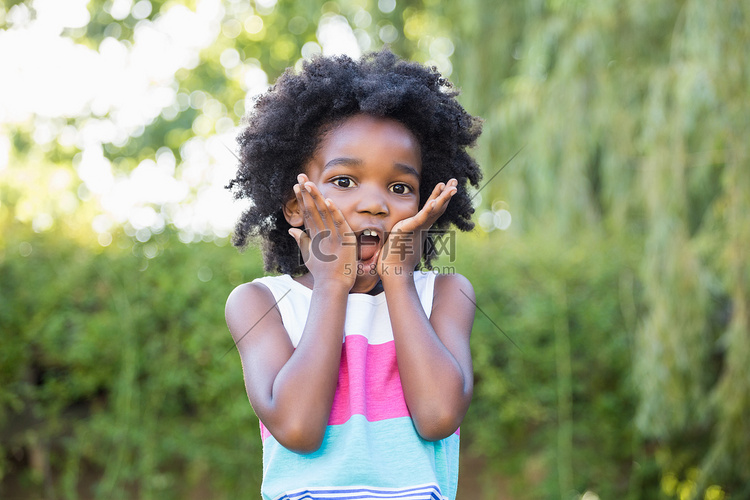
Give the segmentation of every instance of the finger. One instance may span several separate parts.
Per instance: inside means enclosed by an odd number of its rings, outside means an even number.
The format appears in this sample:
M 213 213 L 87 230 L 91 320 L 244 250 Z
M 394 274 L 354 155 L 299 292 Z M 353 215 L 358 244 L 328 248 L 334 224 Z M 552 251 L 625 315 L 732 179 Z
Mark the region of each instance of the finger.
M 307 263 L 309 259 L 310 253 L 311 240 L 307 233 L 301 229 L 297 228 L 290 228 L 288 232 L 295 240 L 297 244 L 301 254 L 303 262 Z
M 412 230 L 420 226 L 426 222 L 427 218 L 434 207 L 435 203 L 434 203 L 444 191 L 446 184 L 441 182 L 436 185 L 420 211 L 411 218 L 400 221 L 404 223 L 401 227 L 406 231 Z
M 305 180 L 307 179 L 302 173 L 298 177 L 299 182 L 296 186 L 299 190 L 299 197 L 302 214 L 305 222 L 305 226 L 316 232 L 325 228 L 325 224 L 318 208 L 315 203 L 309 190 L 309 188 L 315 184 Z
M 431 196 L 420 211 L 414 216 L 401 222 L 404 224 L 402 227 L 404 231 L 414 231 L 420 229 L 427 229 L 444 213 L 451 198 L 457 191 L 456 186 L 451 184 L 443 185 L 440 182 L 433 191 L 433 195 L 438 192 L 440 193 L 433 199 L 432 194 Z
M 445 186 L 445 184 L 441 182 L 441 183 L 436 184 L 436 185 L 425 203 L 425 207 L 426 206 L 430 203 L 429 202 L 435 199 L 440 195 L 443 190 Z
M 440 193 L 434 200 L 430 200 L 425 206 L 429 209 L 430 216 L 434 218 L 433 222 L 444 213 L 450 200 L 457 192 L 457 180 L 452 177 L 442 188 Z
M 406 219 L 401 220 L 395 225 L 391 231 L 391 233 L 401 232 L 406 233 L 414 232 L 415 231 L 426 226 L 431 209 L 431 206 L 435 201 L 430 201 L 415 215 Z
M 429 226 L 443 213 L 445 204 L 456 192 L 455 179 L 451 179 L 446 183 L 438 183 L 423 207 L 415 216 L 421 226 L 425 224 L 431 219 Z
M 310 237 L 302 230 L 298 228 L 289 228 L 288 232 L 295 240 L 299 248 L 304 252 L 306 251 L 310 241 Z
M 322 228 L 321 224 L 317 224 L 314 218 L 314 205 L 308 193 L 302 184 L 295 184 L 293 187 L 293 191 L 297 200 L 299 209 L 303 218 L 303 226 L 307 229 L 317 232 Z
M 442 197 L 447 196 L 452 196 L 457 190 L 457 182 L 455 178 L 451 178 L 447 183 L 439 182 L 434 188 L 424 205 L 423 208 L 427 207 L 428 209 L 430 206 L 430 202 L 438 200 Z
M 349 239 L 354 240 L 354 234 L 348 222 L 341 211 L 331 199 L 325 199 L 325 203 L 329 210 L 333 227 L 334 234 L 338 236 L 340 240 Z
M 439 200 L 439 199 L 451 196 L 457 192 L 457 181 L 455 178 L 451 178 L 447 183 L 440 183 L 434 188 L 433 192 L 428 201 L 433 200 Z
M 448 191 L 441 194 L 441 196 L 431 202 L 427 213 L 426 222 L 426 227 L 431 227 L 438 218 L 444 214 L 450 201 L 456 190 Z
M 295 184 L 294 186 L 293 184 L 293 192 L 297 202 L 297 205 L 300 211 L 304 211 L 304 201 L 302 196 L 302 192 L 299 184 Z
M 455 179 L 451 179 L 445 186 L 440 194 L 436 199 L 435 207 L 439 209 L 442 204 L 446 203 L 455 195 L 457 191 L 457 182 Z
M 436 207 L 436 200 L 432 200 L 427 203 L 419 213 L 414 216 L 415 228 L 420 228 L 425 229 L 432 225 L 431 219 L 433 219 L 433 215 Z M 435 220 L 437 217 L 434 217 Z
M 328 206 L 325 201 L 325 199 L 317 186 L 311 181 L 307 181 L 303 185 L 310 196 L 316 211 L 321 220 L 324 228 L 333 231 L 332 222 L 332 215 Z

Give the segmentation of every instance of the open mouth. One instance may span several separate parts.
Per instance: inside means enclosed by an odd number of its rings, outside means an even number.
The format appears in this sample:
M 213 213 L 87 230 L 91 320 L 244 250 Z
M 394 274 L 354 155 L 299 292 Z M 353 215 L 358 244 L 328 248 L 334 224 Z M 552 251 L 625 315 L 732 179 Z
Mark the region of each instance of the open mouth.
M 357 235 L 357 259 L 362 262 L 368 263 L 377 253 L 380 247 L 380 243 L 381 239 L 377 232 L 370 229 L 366 229 Z

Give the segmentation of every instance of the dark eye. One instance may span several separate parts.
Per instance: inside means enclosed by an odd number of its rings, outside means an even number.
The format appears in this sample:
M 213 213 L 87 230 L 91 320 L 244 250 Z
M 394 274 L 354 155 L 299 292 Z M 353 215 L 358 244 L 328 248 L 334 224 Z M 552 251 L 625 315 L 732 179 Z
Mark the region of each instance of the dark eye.
M 390 190 L 396 194 L 408 194 L 412 191 L 411 187 L 407 185 L 402 183 L 398 183 L 391 186 Z
M 344 177 L 340 177 L 335 179 L 334 178 L 333 182 L 336 186 L 340 187 L 345 188 L 351 187 L 351 179 Z

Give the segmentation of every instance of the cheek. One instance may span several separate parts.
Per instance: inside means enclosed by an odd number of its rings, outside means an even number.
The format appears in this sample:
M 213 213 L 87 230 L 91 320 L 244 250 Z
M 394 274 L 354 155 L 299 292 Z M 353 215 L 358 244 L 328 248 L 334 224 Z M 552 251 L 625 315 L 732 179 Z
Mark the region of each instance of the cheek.
M 330 196 L 334 190 L 330 184 L 328 183 L 316 182 L 317 187 L 324 196 Z
M 396 205 L 399 212 L 407 217 L 412 216 L 417 214 L 419 210 L 419 201 L 418 196 L 410 200 L 404 200 L 400 202 Z
M 346 210 L 352 202 L 356 201 L 356 191 L 352 190 L 348 191 L 339 189 L 329 185 L 327 186 L 319 186 L 320 192 L 324 199 L 327 198 L 332 200 L 340 210 Z
M 318 185 L 318 188 L 324 198 L 329 198 L 335 201 L 340 197 L 338 192 L 329 185 Z

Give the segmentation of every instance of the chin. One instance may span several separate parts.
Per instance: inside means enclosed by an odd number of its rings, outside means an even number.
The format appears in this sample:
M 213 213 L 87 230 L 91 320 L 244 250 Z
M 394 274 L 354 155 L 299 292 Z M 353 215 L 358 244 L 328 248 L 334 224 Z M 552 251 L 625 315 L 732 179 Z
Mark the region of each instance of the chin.
M 357 276 L 354 286 L 352 288 L 352 292 L 359 293 L 367 293 L 371 291 L 378 283 L 381 279 L 377 273 L 371 275 L 369 271 L 366 271 L 365 274 Z

